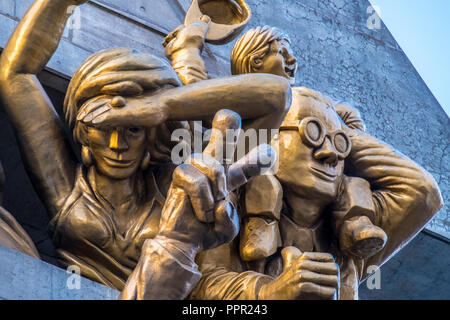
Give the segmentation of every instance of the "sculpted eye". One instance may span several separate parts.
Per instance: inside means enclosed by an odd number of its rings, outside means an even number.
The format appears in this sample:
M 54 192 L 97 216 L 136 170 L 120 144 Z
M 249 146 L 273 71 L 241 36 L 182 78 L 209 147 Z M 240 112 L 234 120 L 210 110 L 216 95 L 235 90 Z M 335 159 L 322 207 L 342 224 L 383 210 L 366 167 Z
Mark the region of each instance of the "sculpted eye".
M 128 128 L 128 131 L 131 133 L 136 134 L 142 131 L 142 128 Z

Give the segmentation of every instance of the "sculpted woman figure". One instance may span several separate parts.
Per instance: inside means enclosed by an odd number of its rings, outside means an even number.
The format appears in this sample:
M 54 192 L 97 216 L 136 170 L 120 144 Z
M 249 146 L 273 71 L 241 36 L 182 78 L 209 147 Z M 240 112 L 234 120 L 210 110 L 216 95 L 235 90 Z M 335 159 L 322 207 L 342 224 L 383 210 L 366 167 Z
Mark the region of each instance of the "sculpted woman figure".
M 83 4 L 88 0 L 36 0 L 14 32 L 1 57 L 0 91 L 7 112 L 14 127 L 28 173 L 51 218 L 50 228 L 62 266 L 79 265 L 84 276 L 123 291 L 122 298 L 183 299 L 201 277 L 194 260 L 197 252 L 231 241 L 238 229 L 237 215 L 228 194 L 254 172 L 244 162 L 237 163 L 227 170 L 211 156 L 193 157 L 187 163 L 177 167 L 161 155 L 166 147 L 158 143 L 158 130 L 180 127 L 182 120 L 212 120 L 215 113 L 226 106 L 234 111 L 220 111 L 213 122 L 223 129 L 231 125 L 236 130 L 240 125 L 240 118 L 235 112 L 258 128 L 277 129 L 290 103 L 290 89 L 287 80 L 271 75 L 249 75 L 204 81 L 183 87 L 171 66 L 161 59 L 129 49 L 112 49 L 96 53 L 86 60 L 73 76 L 67 92 L 64 107 L 66 122 L 72 131 L 75 141 L 81 145 L 81 164 L 77 160 L 69 145 L 56 112 L 36 76 L 46 64 L 58 46 L 71 6 Z M 226 182 L 229 177 L 243 175 L 236 185 Z

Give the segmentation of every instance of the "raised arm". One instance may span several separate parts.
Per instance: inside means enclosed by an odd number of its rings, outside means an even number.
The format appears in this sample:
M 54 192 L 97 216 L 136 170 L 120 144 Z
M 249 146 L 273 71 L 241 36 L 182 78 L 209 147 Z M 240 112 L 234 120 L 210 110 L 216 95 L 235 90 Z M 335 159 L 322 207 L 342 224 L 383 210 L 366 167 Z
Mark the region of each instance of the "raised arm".
M 72 189 L 75 173 L 75 165 L 69 145 L 65 138 L 63 127 L 51 102 L 36 76 L 45 66 L 57 48 L 66 22 L 69 16 L 68 7 L 87 2 L 87 0 L 36 0 L 26 14 L 11 37 L 1 57 L 0 66 L 0 91 L 4 106 L 14 128 L 27 171 L 35 188 L 51 215 L 56 214 L 59 210 Z
M 126 106 L 119 108 L 109 107 L 109 110 L 95 114 L 96 106 L 88 110 L 81 111 L 82 116 L 78 119 L 88 124 L 96 125 L 100 124 L 114 126 L 140 126 L 144 127 L 154 126 L 168 120 L 210 120 L 219 109 L 228 108 L 239 114 L 243 120 L 243 129 L 277 129 L 289 107 L 291 102 L 291 90 L 288 81 L 281 77 L 267 74 L 248 74 L 244 75 L 202 81 L 186 86 L 165 90 L 159 93 L 148 96 L 126 97 Z

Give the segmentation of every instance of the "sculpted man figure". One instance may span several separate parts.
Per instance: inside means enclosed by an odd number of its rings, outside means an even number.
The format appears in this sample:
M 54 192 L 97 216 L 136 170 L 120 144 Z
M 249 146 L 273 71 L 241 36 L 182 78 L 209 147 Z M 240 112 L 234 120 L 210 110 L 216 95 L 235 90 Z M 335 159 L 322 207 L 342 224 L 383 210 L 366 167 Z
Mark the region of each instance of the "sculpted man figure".
M 56 113 L 36 76 L 46 64 L 58 46 L 71 6 L 83 4 L 88 0 L 36 0 L 18 26 L 1 56 L 0 93 L 18 139 L 27 171 L 52 220 L 50 227 L 62 266 L 79 265 L 84 276 L 120 290 L 124 299 L 183 299 L 201 277 L 194 260 L 197 252 L 215 247 L 232 240 L 238 231 L 237 214 L 229 193 L 258 171 L 247 162 L 236 163 L 227 170 L 213 158 L 214 145 L 221 141 L 212 141 L 202 157 L 193 155 L 186 163 L 176 168 L 163 154 L 165 141 L 159 141 L 161 127 L 166 131 L 183 126 L 182 120 L 213 120 L 213 125 L 222 131 L 228 128 L 239 129 L 241 117 L 259 128 L 278 128 L 290 102 L 290 87 L 285 79 L 271 75 L 248 75 L 205 81 L 183 87 L 174 71 L 165 61 L 153 56 L 122 48 L 105 50 L 90 56 L 74 74 L 67 91 L 64 106 L 66 121 L 81 149 L 81 164 L 73 154 Z M 217 112 L 226 106 L 233 110 Z
M 262 176 L 254 178 L 243 191 L 241 204 L 244 208 L 240 238 L 231 243 L 203 253 L 197 257 L 203 277 L 190 296 L 196 299 L 358 299 L 358 285 L 366 277 L 368 266 L 380 266 L 416 235 L 442 206 L 442 199 L 436 183 L 432 176 L 418 165 L 388 145 L 364 132 L 364 125 L 357 110 L 345 104 L 337 104 L 315 90 L 293 87 L 293 102 L 276 138 L 271 143 L 278 152 L 279 165 L 273 176 Z M 257 73 L 270 73 L 283 76 L 293 83 L 297 62 L 291 51 L 287 37 L 275 28 L 264 27 L 250 30 L 237 41 L 231 58 L 232 74 Z M 351 251 L 352 240 L 358 242 L 358 231 L 370 225 L 376 227 L 374 232 Z M 388 241 L 379 246 L 384 232 Z M 344 225 L 344 238 L 338 232 Z

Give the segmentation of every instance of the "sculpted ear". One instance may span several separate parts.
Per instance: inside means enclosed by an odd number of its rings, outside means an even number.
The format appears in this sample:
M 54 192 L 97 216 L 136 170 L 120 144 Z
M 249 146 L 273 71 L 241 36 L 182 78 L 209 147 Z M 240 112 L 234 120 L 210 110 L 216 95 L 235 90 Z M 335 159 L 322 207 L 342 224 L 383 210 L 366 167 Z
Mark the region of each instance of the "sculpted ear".
M 263 60 L 260 55 L 252 55 L 250 58 L 250 63 L 252 70 L 258 71 L 258 70 L 262 68 L 263 64 Z

